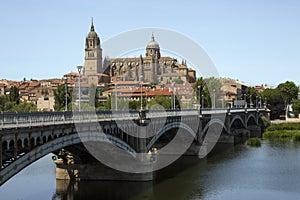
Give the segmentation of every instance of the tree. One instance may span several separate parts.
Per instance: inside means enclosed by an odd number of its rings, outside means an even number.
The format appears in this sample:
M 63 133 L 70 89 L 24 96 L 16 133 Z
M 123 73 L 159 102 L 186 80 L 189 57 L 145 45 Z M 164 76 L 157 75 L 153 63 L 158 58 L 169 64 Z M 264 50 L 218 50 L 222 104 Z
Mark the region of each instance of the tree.
M 200 94 L 201 96 L 201 100 L 205 104 L 201 106 L 204 107 L 211 107 L 212 105 L 213 98 L 215 98 L 216 103 L 216 107 L 220 107 L 221 105 L 220 97 L 222 84 L 219 78 L 212 77 L 204 79 L 201 77 L 197 79 L 194 88 L 194 92 L 196 96 L 197 101 L 200 102 Z M 202 100 L 202 94 L 204 99 Z
M 12 102 L 15 102 L 17 105 L 19 102 L 19 89 L 17 87 L 13 86 L 10 90 L 9 96 L 9 100 Z
M 207 101 L 208 99 L 211 106 L 214 100 L 215 102 L 215 106 L 217 107 L 221 107 L 221 91 L 222 83 L 219 78 L 211 77 L 204 79 L 204 80 L 207 86 L 207 88 L 209 92 L 209 97 L 208 95 L 207 99 Z
M 55 102 L 54 109 L 58 111 L 61 110 L 65 110 L 66 98 L 65 94 L 66 96 L 67 95 L 67 106 L 69 110 L 72 100 L 72 89 L 69 88 L 67 94 L 66 94 L 66 85 L 64 84 L 60 84 L 54 92 L 54 96 Z
M 266 102 L 267 100 L 267 106 L 269 110 L 270 108 L 270 120 L 277 119 L 281 116 L 280 115 L 284 114 L 284 108 L 285 108 L 283 99 L 282 99 L 280 90 L 277 88 L 275 89 L 266 89 L 261 93 L 262 97 Z
M 281 93 L 282 99 L 284 100 L 285 104 L 285 105 L 290 104 L 292 100 L 297 98 L 298 92 L 299 90 L 295 83 L 291 81 L 287 81 L 284 83 L 279 84 L 277 88 L 278 88 Z
M 159 106 L 162 106 L 164 110 L 165 109 L 171 109 L 172 102 L 170 97 L 166 96 L 158 95 L 159 96 L 155 96 L 155 98 L 149 102 L 149 108 L 152 109 L 163 109 Z
M 294 112 L 298 115 L 299 115 L 300 111 L 300 99 L 298 99 L 294 101 L 293 104 L 292 108 Z
M 90 106 L 94 107 L 97 106 L 97 87 L 93 84 L 92 84 L 89 89 L 89 102 Z
M 257 100 L 258 102 L 258 97 L 261 97 L 261 93 L 260 95 L 257 90 L 253 87 L 247 87 L 245 91 L 246 93 L 246 101 L 250 103 L 249 104 L 250 106 L 254 105 L 258 105 L 257 102 L 258 104 Z

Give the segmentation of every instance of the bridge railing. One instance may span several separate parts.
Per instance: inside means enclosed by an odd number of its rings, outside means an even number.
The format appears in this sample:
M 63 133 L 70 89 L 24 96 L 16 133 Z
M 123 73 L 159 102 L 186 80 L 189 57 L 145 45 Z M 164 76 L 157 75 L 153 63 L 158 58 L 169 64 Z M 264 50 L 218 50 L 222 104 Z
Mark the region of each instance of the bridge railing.
M 97 121 L 120 120 L 126 120 L 139 119 L 139 111 L 113 111 L 110 110 L 106 111 L 85 111 L 77 112 L 79 111 L 53 112 L 28 112 L 24 113 L 12 112 L 1 112 L 0 117 L 0 127 L 1 129 L 5 128 L 24 127 L 47 125 L 51 125 L 69 123 L 82 122 Z M 198 115 L 200 110 L 194 109 L 184 109 L 182 110 L 146 110 L 146 118 L 172 117 L 177 116 L 183 116 Z M 201 111 L 203 115 L 220 114 L 231 112 L 231 113 L 244 112 L 255 112 L 263 111 L 263 108 L 248 108 L 246 109 L 202 109 Z

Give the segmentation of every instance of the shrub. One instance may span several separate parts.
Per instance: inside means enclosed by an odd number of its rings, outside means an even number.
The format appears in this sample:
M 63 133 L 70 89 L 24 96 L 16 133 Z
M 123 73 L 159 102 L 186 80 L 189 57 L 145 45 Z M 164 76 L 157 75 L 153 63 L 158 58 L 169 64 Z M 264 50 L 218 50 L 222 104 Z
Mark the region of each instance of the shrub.
M 261 139 L 256 137 L 257 138 L 250 138 L 244 143 L 247 145 L 254 147 L 260 147 L 261 145 Z

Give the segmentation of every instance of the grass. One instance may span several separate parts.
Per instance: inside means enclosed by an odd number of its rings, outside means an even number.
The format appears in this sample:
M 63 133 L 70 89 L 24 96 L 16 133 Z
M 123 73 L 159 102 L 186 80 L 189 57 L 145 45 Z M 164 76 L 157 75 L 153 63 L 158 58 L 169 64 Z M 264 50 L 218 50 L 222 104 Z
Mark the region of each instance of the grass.
M 287 139 L 291 139 L 295 141 L 299 141 L 300 139 L 300 123 L 284 123 L 280 124 L 274 124 L 267 128 L 263 135 L 264 135 L 264 138 L 272 139 L 279 138 Z
M 247 145 L 254 147 L 260 147 L 261 145 L 261 139 L 256 137 L 254 138 L 250 138 L 244 143 Z

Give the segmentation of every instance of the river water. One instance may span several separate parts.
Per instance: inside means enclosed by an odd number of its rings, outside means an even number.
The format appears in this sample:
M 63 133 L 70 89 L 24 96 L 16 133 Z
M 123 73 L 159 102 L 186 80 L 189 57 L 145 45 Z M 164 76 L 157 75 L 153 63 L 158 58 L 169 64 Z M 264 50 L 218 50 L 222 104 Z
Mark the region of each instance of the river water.
M 200 199 L 211 200 L 215 199 L 230 200 L 264 199 L 281 200 L 300 199 L 300 142 L 284 141 L 274 141 L 264 140 L 262 146 L 258 148 L 250 147 L 243 145 L 234 146 L 215 154 L 207 159 L 195 162 L 195 157 L 184 157 L 175 164 L 159 172 L 158 173 L 160 178 L 153 182 L 142 182 L 83 181 L 70 184 L 64 181 L 55 181 L 55 167 L 51 159 L 51 155 L 48 155 L 24 170 L 0 187 L 0 199 L 6 200 L 13 199 L 39 200 L 48 199 L 64 199 L 68 200 L 83 199 L 160 199 L 164 200 L 169 199 Z

